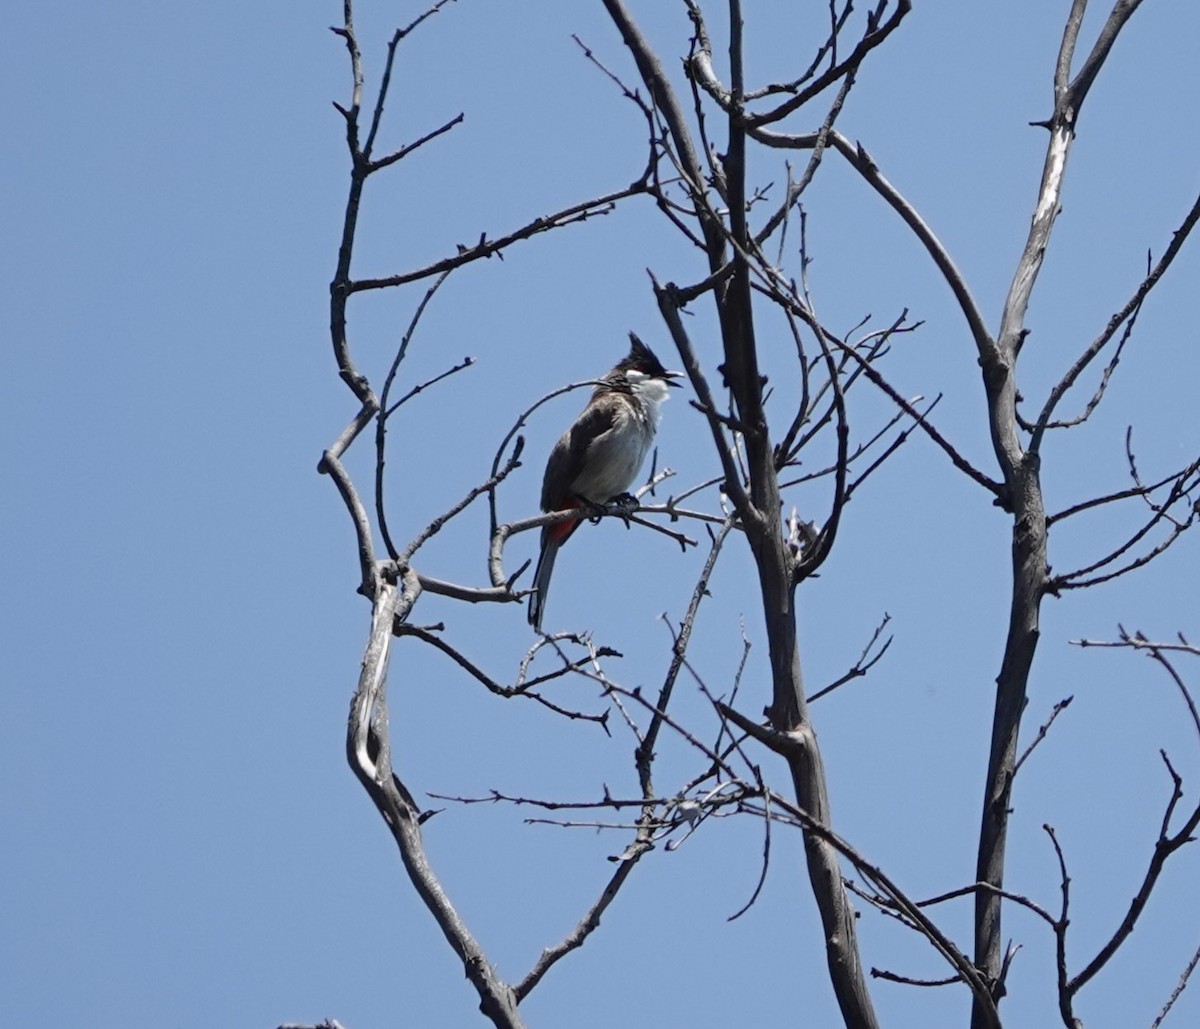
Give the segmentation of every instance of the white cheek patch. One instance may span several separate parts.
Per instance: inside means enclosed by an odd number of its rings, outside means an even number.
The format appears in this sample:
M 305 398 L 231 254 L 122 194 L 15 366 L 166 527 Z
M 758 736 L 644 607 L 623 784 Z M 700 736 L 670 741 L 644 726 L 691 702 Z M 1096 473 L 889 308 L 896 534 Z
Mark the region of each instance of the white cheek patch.
M 650 378 L 650 376 L 638 370 L 630 369 L 625 373 L 627 381 L 632 384 L 635 384 L 643 382 Z
M 669 389 L 663 380 L 645 376 L 642 382 L 631 382 L 634 395 L 647 405 L 649 414 L 656 424 L 659 416 L 659 406 L 669 398 Z

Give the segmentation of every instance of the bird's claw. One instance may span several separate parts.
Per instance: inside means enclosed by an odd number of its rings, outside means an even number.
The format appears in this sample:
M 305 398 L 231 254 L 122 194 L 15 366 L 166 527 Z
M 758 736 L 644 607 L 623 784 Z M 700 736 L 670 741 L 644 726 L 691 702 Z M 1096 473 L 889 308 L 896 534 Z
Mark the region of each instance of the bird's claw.
M 630 515 L 640 507 L 638 499 L 631 494 L 627 492 L 609 500 L 609 505 L 613 512 L 624 520 L 626 528 L 630 528 Z
M 616 515 L 624 518 L 628 524 L 628 516 L 640 508 L 640 503 L 636 497 L 627 492 L 614 497 L 602 504 L 595 503 L 582 497 L 577 498 L 580 502 L 584 517 L 592 524 L 597 524 L 606 515 Z

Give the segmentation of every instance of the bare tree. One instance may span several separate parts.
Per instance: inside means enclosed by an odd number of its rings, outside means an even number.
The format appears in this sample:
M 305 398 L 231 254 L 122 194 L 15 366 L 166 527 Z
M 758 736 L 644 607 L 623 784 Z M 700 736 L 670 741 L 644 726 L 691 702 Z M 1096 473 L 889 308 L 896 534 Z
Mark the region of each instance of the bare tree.
M 828 32 L 788 79 L 759 83 L 746 65 L 741 3 L 728 0 L 721 44 L 699 2 L 685 1 L 691 37 L 681 41 L 682 70 L 671 73 L 622 0 L 603 0 L 627 53 L 580 50 L 646 130 L 638 178 L 477 241 L 424 266 L 385 277 L 357 278 L 352 269 L 363 192 L 372 178 L 455 129 L 461 113 L 381 157 L 376 149 L 398 55 L 413 34 L 451 1 L 439 1 L 392 35 L 372 99 L 365 99 L 364 59 L 349 0 L 335 30 L 349 51 L 353 89 L 343 114 L 351 181 L 331 295 L 331 337 L 340 376 L 359 408 L 320 461 L 352 516 L 361 593 L 371 604 L 371 628 L 347 729 L 347 760 L 394 836 L 408 876 L 479 994 L 481 1011 L 497 1026 L 522 1026 L 520 1004 L 560 960 L 584 944 L 645 854 L 694 835 L 709 818 L 737 814 L 760 821 L 765 838 L 759 888 L 768 871 L 773 825 L 803 833 L 806 874 L 820 917 L 830 982 L 847 1027 L 878 1025 L 850 896 L 913 929 L 948 967 L 941 983 L 962 983 L 971 994 L 973 1027 L 997 1027 L 1014 949 L 1003 950 L 1002 911 L 1013 904 L 1044 921 L 1056 941 L 1059 1011 L 1065 1026 L 1076 1026 L 1073 999 L 1127 940 L 1170 858 L 1200 824 L 1200 806 L 1180 821 L 1181 778 L 1163 753 L 1174 784 L 1150 867 L 1118 931 L 1074 974 L 1067 960 L 1069 884 L 1066 859 L 1052 828 L 1046 829 L 1061 868 L 1059 910 L 1005 888 L 1005 863 L 1014 776 L 1071 700 L 1063 699 L 1022 754 L 1019 745 L 1044 600 L 1112 582 L 1167 553 L 1199 516 L 1200 458 L 1147 479 L 1126 439 L 1129 482 L 1049 513 L 1043 500 L 1044 450 L 1055 433 L 1083 428 L 1102 402 L 1145 302 L 1173 264 L 1200 215 L 1199 197 L 1138 285 L 1042 395 L 1022 391 L 1019 370 L 1029 307 L 1061 204 L 1064 176 L 1086 99 L 1139 1 L 1117 0 L 1085 55 L 1078 48 L 1087 0 L 1073 0 L 1055 63 L 1044 167 L 1028 231 L 998 323 L 991 328 L 947 247 L 861 144 L 837 128 L 860 73 L 910 15 L 910 0 L 881 0 L 858 16 L 849 0 L 828 3 Z M 628 687 L 610 668 L 617 649 L 580 632 L 541 635 L 510 675 L 485 668 L 450 621 L 424 626 L 415 620 L 426 592 L 466 605 L 507 605 L 524 599 L 527 563 L 511 568 L 509 541 L 564 514 L 501 519 L 501 499 L 524 454 L 523 428 L 541 405 L 580 382 L 511 412 L 512 430 L 491 445 L 490 474 L 400 543 L 385 488 L 389 424 L 409 401 L 473 365 L 468 357 L 424 382 L 407 381 L 404 365 L 425 313 L 450 275 L 513 246 L 634 204 L 675 231 L 683 255 L 701 257 L 704 274 L 683 284 L 659 267 L 646 275 L 666 332 L 674 342 L 712 445 L 712 475 L 657 499 L 672 472 L 656 468 L 642 490 L 639 511 L 596 511 L 668 536 L 685 551 L 704 537 L 707 556 L 671 638 L 671 664 L 655 692 Z M 812 700 L 868 673 L 889 648 L 886 617 L 847 672 L 822 691 L 805 691 L 796 593 L 822 568 L 838 543 L 845 507 L 857 495 L 869 502 L 872 476 L 919 440 L 934 448 L 1011 519 L 1011 607 L 998 671 L 974 880 L 921 902 L 836 829 L 828 780 L 809 709 Z M 388 663 L 397 642 L 434 648 L 479 688 L 632 738 L 638 794 L 570 800 L 491 793 L 449 800 L 539 806 L 556 824 L 587 825 L 629 833 L 607 882 L 566 937 L 547 946 L 520 980 L 504 981 L 456 910 L 427 855 L 420 828 L 430 814 L 395 770 L 389 724 Z M 901 220 L 952 293 L 979 360 L 992 454 L 986 465 L 971 459 L 935 422 L 936 400 L 908 397 L 892 382 L 904 339 L 920 327 L 903 310 L 887 321 L 838 332 L 821 316 L 809 285 L 806 194 L 818 173 L 857 176 Z M 743 537 L 758 586 L 758 615 L 770 671 L 766 695 L 749 697 L 739 674 L 727 688 L 712 690 L 689 663 L 689 646 L 716 567 Z M 368 293 L 416 286 L 411 317 L 390 362 L 376 379 L 360 372 L 348 329 L 348 305 Z M 1054 571 L 1049 532 L 1101 507 L 1139 505 L 1144 515 L 1129 532 L 1077 568 Z M 447 530 L 485 557 L 486 582 L 451 582 L 426 559 L 426 543 Z M 973 955 L 934 920 L 929 909 L 958 897 L 974 897 Z M 655 778 L 662 735 L 680 740 L 695 757 L 694 774 L 665 788 Z M 1119 645 L 1147 650 L 1176 683 L 1200 734 L 1195 705 L 1171 654 L 1192 648 L 1123 634 Z M 763 331 L 792 342 L 792 373 L 778 394 L 763 373 Z M 710 701 L 711 727 L 686 723 L 671 705 L 681 678 L 690 677 Z M 720 359 L 706 364 L 686 318 L 709 304 L 718 331 Z M 369 428 L 375 451 L 366 486 L 352 475 L 344 458 Z M 594 684 L 603 703 L 585 711 L 555 691 L 578 679 Z M 778 190 L 751 180 L 749 154 L 774 162 L 786 184 Z M 787 762 L 789 786 L 773 786 L 759 764 L 767 752 Z M 488 507 L 487 535 L 474 539 L 462 515 L 476 504 Z M 931 985 L 904 973 L 871 969 L 878 978 Z M 1088 389 L 1072 416 L 1060 409 Z

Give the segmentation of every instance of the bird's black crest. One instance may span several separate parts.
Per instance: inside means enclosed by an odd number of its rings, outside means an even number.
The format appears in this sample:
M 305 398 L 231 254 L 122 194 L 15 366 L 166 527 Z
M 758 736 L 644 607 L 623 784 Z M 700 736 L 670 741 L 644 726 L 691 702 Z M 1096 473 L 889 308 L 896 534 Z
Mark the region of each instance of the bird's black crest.
M 635 370 L 653 377 L 664 378 L 668 375 L 667 371 L 647 345 L 643 343 L 637 335 L 631 331 L 630 336 L 631 345 L 629 355 L 619 363 L 618 368 L 622 370 Z

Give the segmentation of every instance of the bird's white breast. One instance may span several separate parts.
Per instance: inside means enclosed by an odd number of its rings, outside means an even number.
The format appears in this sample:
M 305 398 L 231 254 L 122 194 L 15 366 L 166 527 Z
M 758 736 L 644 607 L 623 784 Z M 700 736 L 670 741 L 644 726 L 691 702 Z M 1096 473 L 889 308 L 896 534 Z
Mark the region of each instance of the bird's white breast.
M 629 490 L 636 479 L 653 443 L 661 404 L 667 397 L 667 388 L 659 379 L 632 383 L 632 397 L 622 398 L 618 403 L 611 428 L 596 438 L 589 448 L 584 467 L 572 486 L 572 492 L 598 504 L 604 503 L 616 496 Z

